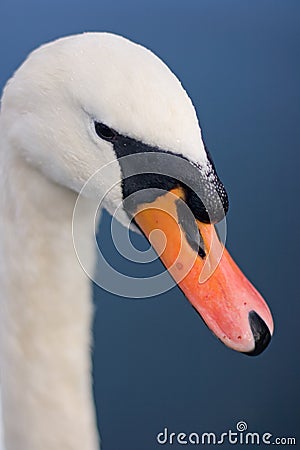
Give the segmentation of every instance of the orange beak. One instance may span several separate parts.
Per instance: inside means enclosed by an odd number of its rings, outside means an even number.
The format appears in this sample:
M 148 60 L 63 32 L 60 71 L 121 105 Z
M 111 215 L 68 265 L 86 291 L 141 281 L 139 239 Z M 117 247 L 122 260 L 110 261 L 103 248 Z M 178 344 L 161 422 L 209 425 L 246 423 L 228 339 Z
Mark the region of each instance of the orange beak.
M 199 235 L 199 248 L 192 242 L 180 215 L 178 206 L 184 199 L 184 191 L 179 187 L 157 198 L 151 203 L 140 205 L 134 218 L 137 224 L 149 240 L 173 278 L 210 329 L 224 344 L 233 349 L 251 355 L 256 355 L 262 352 L 268 344 L 273 333 L 273 320 L 269 309 L 263 298 L 242 273 L 218 238 L 214 225 L 202 223 L 193 218 L 194 224 Z

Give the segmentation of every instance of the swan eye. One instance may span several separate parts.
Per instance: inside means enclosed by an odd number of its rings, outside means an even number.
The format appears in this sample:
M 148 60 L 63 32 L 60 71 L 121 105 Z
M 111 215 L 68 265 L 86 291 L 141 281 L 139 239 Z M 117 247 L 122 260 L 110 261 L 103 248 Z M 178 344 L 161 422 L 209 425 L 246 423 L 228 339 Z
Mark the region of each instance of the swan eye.
M 111 141 L 116 137 L 117 133 L 111 128 L 102 123 L 96 122 L 95 123 L 95 130 L 98 136 L 103 139 L 109 141 Z

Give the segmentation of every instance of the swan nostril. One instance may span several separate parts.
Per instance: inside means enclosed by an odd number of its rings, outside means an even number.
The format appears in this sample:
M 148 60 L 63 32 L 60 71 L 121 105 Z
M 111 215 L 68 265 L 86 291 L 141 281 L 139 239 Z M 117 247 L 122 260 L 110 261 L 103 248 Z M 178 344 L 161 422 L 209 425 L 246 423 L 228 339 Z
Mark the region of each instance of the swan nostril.
M 249 311 L 249 321 L 251 329 L 255 342 L 255 349 L 249 352 L 244 353 L 251 356 L 256 356 L 263 352 L 268 345 L 271 339 L 271 335 L 270 331 L 268 327 L 262 318 L 254 311 Z
M 187 211 L 188 207 L 181 198 L 175 201 L 178 218 L 178 222 L 185 234 L 188 243 L 192 249 L 198 253 L 201 258 L 205 258 L 206 255 L 204 242 L 200 232 L 194 219 L 194 217 L 190 217 Z

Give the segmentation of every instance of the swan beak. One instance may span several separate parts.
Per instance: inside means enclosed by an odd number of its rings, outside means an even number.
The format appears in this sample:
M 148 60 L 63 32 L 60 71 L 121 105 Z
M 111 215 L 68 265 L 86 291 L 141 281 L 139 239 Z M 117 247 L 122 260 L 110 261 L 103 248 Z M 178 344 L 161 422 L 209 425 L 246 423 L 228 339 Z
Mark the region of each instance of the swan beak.
M 149 240 L 173 278 L 193 306 L 216 337 L 231 349 L 251 355 L 258 355 L 266 348 L 272 336 L 274 327 L 270 310 L 262 297 L 237 266 L 217 236 L 214 225 L 201 223 L 190 214 L 199 238 L 197 244 L 191 233 L 191 223 L 187 226 L 187 220 L 183 220 L 179 205 L 184 199 L 184 191 L 180 188 L 176 188 L 157 198 L 151 203 L 145 203 L 139 207 L 134 218 L 137 224 Z

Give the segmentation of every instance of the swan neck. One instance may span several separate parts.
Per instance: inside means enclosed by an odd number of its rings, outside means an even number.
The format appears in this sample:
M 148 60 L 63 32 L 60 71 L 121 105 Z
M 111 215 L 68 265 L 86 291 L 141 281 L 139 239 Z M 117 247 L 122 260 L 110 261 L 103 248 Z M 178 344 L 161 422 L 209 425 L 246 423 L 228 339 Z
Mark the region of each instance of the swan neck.
M 73 209 L 77 197 L 75 193 L 50 181 L 29 164 L 6 149 L 0 156 L 2 160 L 1 188 L 2 194 L 0 208 L 0 291 L 1 298 L 0 323 L 0 362 L 4 431 L 7 450 L 51 450 L 55 448 L 78 450 L 95 450 L 99 448 L 91 388 L 91 362 L 90 358 L 92 309 L 90 282 L 78 261 L 74 250 L 71 231 Z M 82 216 L 79 220 L 91 264 L 93 263 L 93 243 L 90 229 Z

